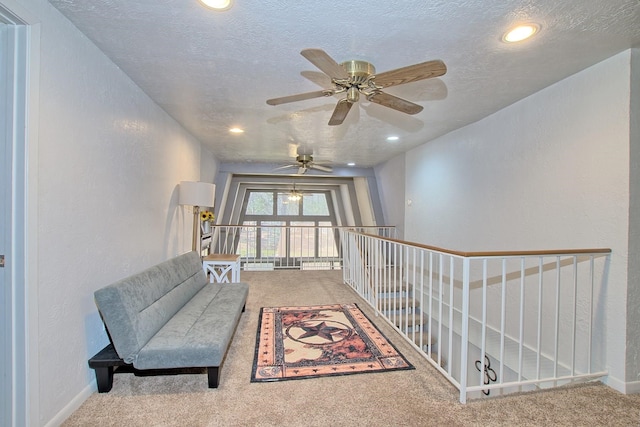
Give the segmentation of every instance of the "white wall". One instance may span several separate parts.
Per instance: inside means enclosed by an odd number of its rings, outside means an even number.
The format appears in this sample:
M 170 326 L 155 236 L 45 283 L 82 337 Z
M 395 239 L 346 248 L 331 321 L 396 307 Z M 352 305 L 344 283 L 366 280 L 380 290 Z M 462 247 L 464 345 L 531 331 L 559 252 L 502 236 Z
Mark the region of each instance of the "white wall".
M 379 165 L 374 168 L 376 176 L 380 198 L 382 202 L 382 208 L 384 221 L 382 225 L 396 226 L 397 238 L 413 241 L 413 237 L 404 235 L 405 195 L 405 155 L 401 154 Z
M 629 266 L 627 312 L 627 346 L 626 377 L 627 382 L 636 382 L 635 391 L 640 393 L 640 338 L 640 288 L 640 48 L 632 49 L 631 76 L 631 123 L 630 132 L 631 136 L 630 163 L 630 187 L 631 193 L 629 215 L 630 213 L 629 236 Z
M 214 153 L 207 148 L 202 147 L 201 151 L 200 160 L 200 170 L 201 172 L 199 180 L 203 182 L 214 183 L 216 182 L 216 178 L 220 164 Z M 216 198 L 216 203 L 220 202 Z
M 608 334 L 607 353 L 611 385 L 620 389 L 625 378 L 625 345 L 627 269 L 627 240 L 629 205 L 629 132 L 630 52 L 626 51 L 572 76 L 473 124 L 409 151 L 406 156 L 406 197 L 414 202 L 405 210 L 405 235 L 420 242 L 456 250 L 473 251 L 609 247 L 613 250 L 607 293 L 606 326 Z
M 45 0 L 22 0 L 22 5 L 40 20 L 41 35 L 37 174 L 38 178 L 38 211 L 37 266 L 32 267 L 37 274 L 37 312 L 29 316 L 39 334 L 37 354 L 38 366 L 30 366 L 30 375 L 39 375 L 39 390 L 32 390 L 32 425 L 58 424 L 92 391 L 93 371 L 87 367 L 87 360 L 108 342 L 93 300 L 93 290 L 190 249 L 191 218 L 178 203 L 178 183 L 182 180 L 199 180 L 201 175 L 200 143 L 173 120 L 144 94 L 130 79 Z M 218 160 L 210 154 L 206 165 L 214 169 L 201 174 L 214 178 Z

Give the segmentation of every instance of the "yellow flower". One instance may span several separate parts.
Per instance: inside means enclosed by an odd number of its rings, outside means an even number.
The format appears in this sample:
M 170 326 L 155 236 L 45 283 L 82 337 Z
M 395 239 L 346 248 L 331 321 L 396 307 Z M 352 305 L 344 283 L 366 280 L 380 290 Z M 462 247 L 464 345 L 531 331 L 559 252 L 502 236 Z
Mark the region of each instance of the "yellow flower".
M 204 222 L 207 221 L 214 221 L 215 217 L 213 213 L 214 212 L 206 211 L 202 211 L 200 214 L 200 220 Z

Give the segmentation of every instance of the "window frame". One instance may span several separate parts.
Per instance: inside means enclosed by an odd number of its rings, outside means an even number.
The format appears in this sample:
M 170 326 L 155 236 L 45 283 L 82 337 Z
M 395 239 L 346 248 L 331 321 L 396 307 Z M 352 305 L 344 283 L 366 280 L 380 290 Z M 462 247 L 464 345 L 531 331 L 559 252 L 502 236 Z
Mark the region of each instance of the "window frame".
M 329 190 L 305 190 L 299 202 L 298 215 L 278 214 L 278 195 L 288 193 L 282 189 L 247 189 L 245 194 L 239 219 L 239 225 L 256 228 L 255 246 L 253 250 L 256 259 L 268 258 L 274 262 L 276 268 L 300 268 L 302 261 L 309 258 L 318 259 L 320 250 L 320 228 L 326 226 L 319 223 L 330 223 L 329 227 L 336 227 L 338 223 L 332 199 Z M 285 230 L 285 251 L 284 256 L 274 257 L 262 257 L 262 235 L 263 223 L 272 223 L 279 222 Z M 304 256 L 292 254 L 291 230 L 292 224 L 298 222 L 309 222 L 313 224 L 309 226 L 314 228 L 313 256 Z M 272 214 L 246 214 L 249 206 L 249 200 L 254 193 L 271 193 L 273 198 L 272 209 Z M 327 207 L 328 215 L 304 215 L 304 194 L 324 194 Z M 336 229 L 334 235 L 335 251 L 339 252 L 338 234 Z M 240 237 L 239 235 L 236 239 L 236 248 Z M 264 224 L 265 229 L 270 225 Z

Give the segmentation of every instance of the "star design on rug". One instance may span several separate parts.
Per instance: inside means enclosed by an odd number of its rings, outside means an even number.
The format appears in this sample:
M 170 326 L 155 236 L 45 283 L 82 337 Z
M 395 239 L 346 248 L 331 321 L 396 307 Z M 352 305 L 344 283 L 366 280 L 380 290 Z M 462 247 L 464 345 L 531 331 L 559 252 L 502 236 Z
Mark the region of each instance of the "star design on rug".
M 300 324 L 300 328 L 306 332 L 297 338 L 300 339 L 316 336 L 324 339 L 331 342 L 335 342 L 334 341 L 332 334 L 343 330 L 340 328 L 328 326 L 324 321 L 314 326 L 309 326 L 304 324 Z

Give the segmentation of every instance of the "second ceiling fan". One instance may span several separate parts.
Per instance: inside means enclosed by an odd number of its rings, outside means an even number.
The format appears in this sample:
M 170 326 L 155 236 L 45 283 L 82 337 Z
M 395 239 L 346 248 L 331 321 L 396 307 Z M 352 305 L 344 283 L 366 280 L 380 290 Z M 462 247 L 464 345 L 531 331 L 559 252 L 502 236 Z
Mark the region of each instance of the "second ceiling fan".
M 332 126 L 342 124 L 353 104 L 358 102 L 360 94 L 364 95 L 368 101 L 408 114 L 416 114 L 422 111 L 423 107 L 407 100 L 386 93 L 381 90 L 393 86 L 444 75 L 447 70 L 446 65 L 440 60 L 433 60 L 376 74 L 374 66 L 366 61 L 354 60 L 346 61 L 339 64 L 324 51 L 320 49 L 307 49 L 300 51 L 302 55 L 319 69 L 331 78 L 333 88 L 270 99 L 265 102 L 270 105 L 276 105 L 338 94 L 346 92 L 346 98 L 339 100 L 328 123 Z
M 314 163 L 312 155 L 306 154 L 301 154 L 296 157 L 296 163 L 283 166 L 276 168 L 276 170 L 280 170 L 290 168 L 298 168 L 298 174 L 304 174 L 310 169 L 315 169 L 319 170 L 323 172 L 332 172 L 332 168 Z

